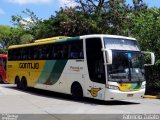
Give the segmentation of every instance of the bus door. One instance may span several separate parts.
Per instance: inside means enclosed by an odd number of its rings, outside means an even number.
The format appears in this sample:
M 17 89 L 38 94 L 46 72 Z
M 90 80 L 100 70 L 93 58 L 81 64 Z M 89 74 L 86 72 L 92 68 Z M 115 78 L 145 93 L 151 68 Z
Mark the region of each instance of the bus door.
M 86 55 L 88 71 L 89 80 L 84 80 L 89 83 L 87 84 L 86 84 L 88 88 L 88 92 L 90 93 L 93 98 L 98 99 L 104 100 L 105 98 L 105 85 L 106 81 L 105 76 L 105 72 L 104 61 L 103 57 L 102 46 L 101 39 L 99 38 L 89 38 L 87 39 L 86 40 Z

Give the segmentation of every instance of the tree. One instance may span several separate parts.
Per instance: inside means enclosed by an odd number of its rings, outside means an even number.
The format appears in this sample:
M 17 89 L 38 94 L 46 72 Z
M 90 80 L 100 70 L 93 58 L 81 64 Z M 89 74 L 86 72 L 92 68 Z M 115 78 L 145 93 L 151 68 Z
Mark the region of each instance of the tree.
M 29 40 L 31 40 L 31 36 L 30 34 L 26 34 L 23 29 L 19 28 L 15 28 L 7 26 L 0 25 L 0 45 L 2 50 L 5 50 L 9 47 L 7 46 L 14 45 L 24 43 L 24 39 L 27 39 L 25 40 L 27 44 L 27 40 L 29 42 L 33 42 Z
M 132 14 L 132 18 L 134 25 L 131 30 L 132 34 L 132 36 L 136 37 L 139 41 L 140 44 L 142 48 L 142 50 L 152 51 L 155 52 L 156 58 L 157 59 L 156 64 L 160 64 L 160 36 L 159 38 L 160 30 L 160 9 L 154 8 L 150 8 L 152 9 L 148 9 L 145 13 L 141 13 L 138 15 Z
M 89 28 L 89 19 L 87 19 L 88 17 L 84 14 L 81 13 L 83 12 L 78 11 L 74 8 L 64 8 L 66 9 L 60 8 L 62 9 L 58 12 L 57 13 L 55 17 L 53 15 L 51 18 L 54 22 L 53 21 L 54 25 L 53 23 L 55 30 L 56 33 L 56 30 L 59 35 L 72 36 L 76 36 L 85 34 L 89 34 L 90 32 L 88 28 Z
M 0 43 L 1 49 L 6 49 L 9 44 L 10 44 L 11 40 L 7 38 L 9 37 L 8 36 L 11 34 L 11 30 L 10 27 L 6 26 L 0 25 Z
M 128 27 L 130 27 L 130 23 L 131 19 L 132 18 L 128 17 L 131 12 L 130 7 L 130 6 L 126 4 L 126 0 L 74 0 L 80 5 L 76 8 L 78 9 L 89 16 L 90 20 L 89 22 L 92 27 L 94 28 L 94 32 L 98 33 L 109 34 L 127 35 L 129 34 L 129 30 Z
M 32 38 L 35 39 L 37 29 L 39 29 L 39 27 L 42 23 L 43 20 L 37 17 L 34 12 L 33 12 L 28 9 L 25 10 L 21 12 L 26 15 L 27 15 L 29 19 L 26 19 L 19 15 L 13 15 L 12 18 L 12 22 L 14 26 L 24 30 L 26 34 L 30 34 L 34 37 Z
M 20 37 L 21 43 L 22 44 L 30 43 L 33 42 L 33 36 L 30 34 L 25 34 Z

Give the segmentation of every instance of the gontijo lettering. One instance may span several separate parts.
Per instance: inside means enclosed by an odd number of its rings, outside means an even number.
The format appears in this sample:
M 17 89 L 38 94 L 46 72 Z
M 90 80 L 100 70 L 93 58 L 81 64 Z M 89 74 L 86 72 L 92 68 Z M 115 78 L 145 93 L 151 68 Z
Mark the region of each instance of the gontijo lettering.
M 39 69 L 39 63 L 19 63 L 19 68 L 28 69 Z

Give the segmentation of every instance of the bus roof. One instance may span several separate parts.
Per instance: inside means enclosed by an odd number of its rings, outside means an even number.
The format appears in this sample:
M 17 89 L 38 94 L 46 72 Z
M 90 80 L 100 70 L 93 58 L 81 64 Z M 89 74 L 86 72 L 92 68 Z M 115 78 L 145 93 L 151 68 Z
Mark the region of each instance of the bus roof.
M 31 46 L 40 45 L 51 43 L 58 43 L 67 41 L 71 41 L 79 39 L 80 41 L 80 37 L 68 37 L 60 39 L 54 39 L 55 37 L 51 38 L 49 38 L 37 40 L 33 43 L 25 44 L 17 45 L 13 45 L 9 46 L 8 50 L 9 49 L 12 49 L 16 48 L 27 47 Z
M 98 37 L 102 38 L 102 37 L 117 38 L 126 39 L 133 40 L 137 40 L 134 38 L 128 37 L 115 35 L 111 35 L 99 34 L 92 34 L 90 35 L 85 35 L 74 37 L 60 36 L 49 38 L 48 38 L 37 40 L 33 43 L 25 44 L 17 45 L 13 45 L 9 46 L 8 50 L 9 49 L 13 49 L 16 48 L 27 47 L 32 46 L 45 44 L 52 43 L 56 43 L 68 41 L 79 40 L 85 38 L 87 38 L 96 37 L 94 38 Z
M 135 38 L 123 36 L 115 35 L 101 34 L 93 34 L 89 35 L 84 35 L 79 37 L 81 38 L 85 38 L 98 37 L 102 37 L 115 38 L 123 39 L 136 40 Z
M 67 36 L 56 36 L 58 37 L 44 38 L 46 39 L 35 40 L 35 43 L 44 42 L 50 41 L 54 41 L 66 38 L 71 38 Z
M 7 54 L 0 54 L 0 58 L 7 58 Z

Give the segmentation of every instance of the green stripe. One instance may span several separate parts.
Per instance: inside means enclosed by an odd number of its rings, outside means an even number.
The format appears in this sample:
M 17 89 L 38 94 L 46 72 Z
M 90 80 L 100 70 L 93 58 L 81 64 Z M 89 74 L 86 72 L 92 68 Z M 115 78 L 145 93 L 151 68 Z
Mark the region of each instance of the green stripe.
M 60 40 L 54 41 L 54 43 L 59 42 L 64 42 L 69 41 L 80 40 L 80 36 L 76 37 L 66 38 Z
M 130 88 L 129 87 L 130 90 L 139 89 L 141 86 L 141 84 L 135 83 L 134 82 Z
M 133 89 L 139 89 L 141 86 L 142 85 L 137 83 L 137 86 Z
M 45 65 L 38 80 L 38 83 L 44 84 L 45 83 L 47 78 L 49 78 L 50 74 L 51 73 L 54 66 L 56 62 L 56 60 L 50 60 L 46 61 Z
M 67 60 L 54 60 L 52 61 L 54 63 L 51 63 L 51 61 L 50 61 L 47 61 L 44 68 L 45 69 L 43 70 L 48 72 L 48 75 L 42 75 L 45 74 L 47 73 L 41 73 L 41 75 L 38 81 L 38 83 L 44 84 L 51 85 L 55 84 L 59 79 L 64 69 L 67 62 Z M 46 70 L 47 69 L 49 70 Z

